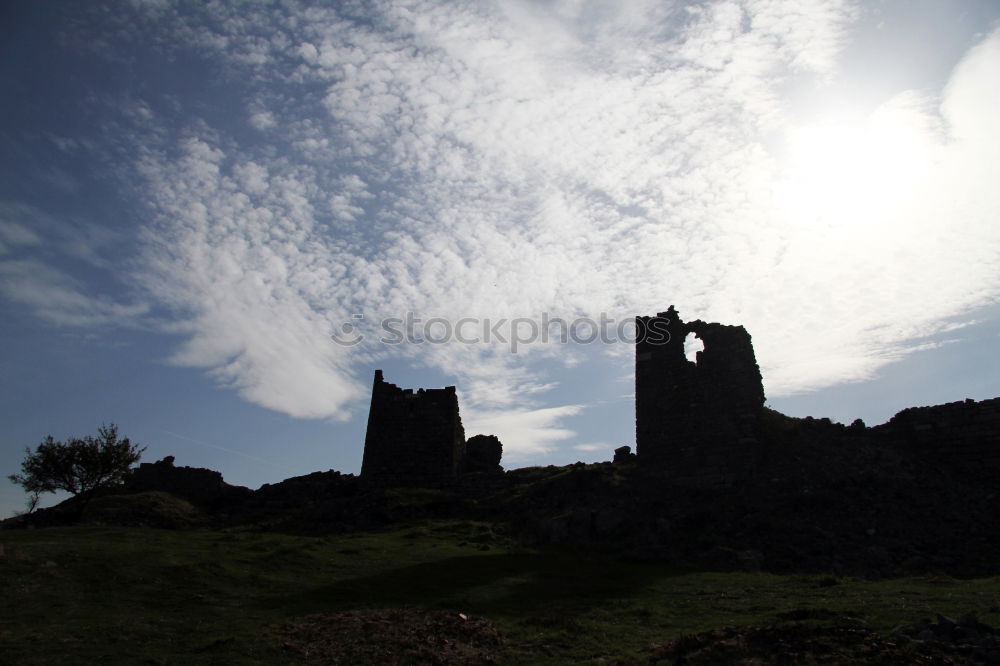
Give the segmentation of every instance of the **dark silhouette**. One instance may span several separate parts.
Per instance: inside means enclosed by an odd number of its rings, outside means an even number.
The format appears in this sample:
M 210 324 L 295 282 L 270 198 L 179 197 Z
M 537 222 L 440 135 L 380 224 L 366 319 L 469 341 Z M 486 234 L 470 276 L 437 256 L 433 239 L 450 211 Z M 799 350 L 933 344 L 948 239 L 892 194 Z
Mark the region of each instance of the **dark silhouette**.
M 139 467 L 125 485 L 104 493 L 133 494 L 137 505 L 143 494 L 165 492 L 197 506 L 200 524 L 313 534 L 366 530 L 394 523 L 443 519 L 484 520 L 527 544 L 571 546 L 720 569 L 835 572 L 880 577 L 927 570 L 963 575 L 996 574 L 1000 560 L 1000 524 L 996 520 L 996 479 L 1000 471 L 1000 398 L 906 409 L 881 426 L 867 427 L 859 418 L 848 426 L 822 418 L 792 418 L 765 407 L 763 388 L 750 337 L 745 328 L 698 321 L 684 323 L 673 307 L 655 317 L 640 317 L 636 356 L 636 453 L 627 445 L 616 448 L 611 462 L 502 470 L 502 445 L 495 436 L 477 435 L 465 441 L 455 387 L 413 391 L 385 382 L 381 370 L 375 373 L 361 477 L 327 470 L 251 490 L 226 484 L 216 471 L 174 466 L 172 458 Z M 5 526 L 63 524 L 59 511 L 46 509 L 5 522 Z M 706 346 L 693 363 L 684 356 L 684 338 L 694 332 Z M 128 524 L 180 524 L 136 510 Z
M 132 465 L 139 461 L 145 448 L 132 444 L 128 438 L 118 439 L 118 430 L 115 424 L 98 428 L 98 437 L 73 438 L 64 443 L 57 441 L 50 435 L 32 452 L 30 448 L 26 449 L 26 457 L 22 464 L 22 473 L 9 476 L 10 481 L 20 485 L 33 496 L 46 492 L 66 491 L 75 496 L 78 515 L 81 515 L 97 490 L 121 483 L 127 475 Z
M 154 463 L 141 463 L 125 481 L 125 488 L 134 492 L 153 490 L 167 492 L 208 510 L 214 510 L 243 501 L 253 492 L 248 488 L 230 485 L 224 481 L 222 473 L 204 468 L 182 467 L 174 466 L 174 456 L 168 456 Z
M 475 435 L 466 441 L 465 472 L 498 472 L 502 471 L 500 463 L 502 456 L 502 443 L 495 435 Z
M 376 370 L 374 380 L 361 473 L 362 483 L 369 487 L 399 486 L 438 487 L 454 484 L 463 468 L 465 439 L 455 387 L 449 386 L 442 389 L 402 389 L 395 385 L 384 381 L 382 370 Z
M 500 473 L 501 441 L 493 435 L 477 435 L 466 442 L 455 387 L 449 386 L 442 389 L 404 389 L 384 381 L 382 370 L 376 370 L 374 380 L 360 481 L 365 488 L 398 487 L 455 488 L 467 473 Z
M 698 321 L 684 323 L 672 305 L 668 310 L 653 317 L 637 317 L 636 363 L 635 367 L 636 453 L 641 464 L 670 470 L 672 483 L 703 486 L 729 485 L 750 473 L 760 438 L 760 420 L 765 399 L 760 371 L 756 362 L 750 335 L 743 327 Z M 686 358 L 684 347 L 686 337 L 692 333 L 702 340 L 704 347 L 694 363 Z

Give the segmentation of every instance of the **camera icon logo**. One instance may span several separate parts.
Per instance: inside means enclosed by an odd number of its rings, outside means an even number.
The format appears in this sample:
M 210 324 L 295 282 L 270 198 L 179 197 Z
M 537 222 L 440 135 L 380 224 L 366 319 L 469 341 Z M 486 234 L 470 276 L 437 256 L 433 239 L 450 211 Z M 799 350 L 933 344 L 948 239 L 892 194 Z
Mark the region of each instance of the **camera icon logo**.
M 339 332 L 335 332 L 329 337 L 340 346 L 352 347 L 363 341 L 364 336 L 359 330 L 355 322 L 350 321 L 346 321 L 341 324 Z M 352 314 L 351 318 L 359 323 L 364 318 L 364 314 Z

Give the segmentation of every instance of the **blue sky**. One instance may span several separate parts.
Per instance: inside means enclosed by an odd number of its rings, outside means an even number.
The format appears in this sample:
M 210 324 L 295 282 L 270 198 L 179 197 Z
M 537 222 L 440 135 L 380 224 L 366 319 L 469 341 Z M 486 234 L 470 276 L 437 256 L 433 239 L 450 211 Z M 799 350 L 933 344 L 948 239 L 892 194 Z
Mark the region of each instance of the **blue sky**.
M 601 460 L 634 438 L 632 351 L 628 341 L 581 343 L 496 341 L 386 344 L 380 323 L 388 318 L 439 318 L 426 332 L 436 338 L 465 318 L 467 340 L 486 318 L 504 335 L 526 334 L 541 317 L 622 321 L 676 306 L 684 318 L 744 324 L 753 336 L 770 406 L 790 414 L 879 423 L 906 406 L 1000 396 L 1000 188 L 995 187 L 1000 145 L 1000 4 L 988 1 L 518 2 L 216 3 L 134 0 L 130 2 L 6 2 L 0 10 L 0 169 L 0 469 L 16 472 L 24 449 L 46 437 L 83 436 L 108 421 L 147 447 L 146 461 L 174 454 L 178 463 L 221 470 L 228 481 L 253 487 L 317 470 L 359 471 L 372 371 L 403 387 L 458 385 L 466 430 L 500 435 L 507 466 Z M 8 515 L 24 503 L 19 488 L 0 489 L 0 513 Z M 337 344 L 349 322 L 358 344 Z

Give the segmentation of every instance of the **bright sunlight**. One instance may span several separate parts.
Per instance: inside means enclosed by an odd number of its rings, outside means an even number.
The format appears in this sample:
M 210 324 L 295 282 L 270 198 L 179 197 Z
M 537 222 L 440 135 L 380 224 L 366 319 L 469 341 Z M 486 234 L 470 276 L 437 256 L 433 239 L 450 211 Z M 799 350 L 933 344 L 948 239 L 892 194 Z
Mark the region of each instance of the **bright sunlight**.
M 908 96 L 896 99 L 880 107 L 858 123 L 829 118 L 791 129 L 787 137 L 787 154 L 783 176 L 775 187 L 775 201 L 793 223 L 805 225 L 820 224 L 843 228 L 882 226 L 890 223 L 904 211 L 923 183 L 933 163 L 937 132 L 932 116 L 920 109 L 914 98 Z

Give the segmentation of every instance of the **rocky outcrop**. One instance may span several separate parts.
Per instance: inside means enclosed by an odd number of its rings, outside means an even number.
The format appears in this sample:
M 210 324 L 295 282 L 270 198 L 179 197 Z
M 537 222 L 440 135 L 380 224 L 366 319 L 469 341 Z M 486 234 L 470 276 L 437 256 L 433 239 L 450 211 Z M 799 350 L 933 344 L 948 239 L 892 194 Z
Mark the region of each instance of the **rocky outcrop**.
M 634 462 L 636 458 L 635 454 L 632 453 L 631 447 L 626 445 L 614 449 L 613 462 L 619 464 L 624 464 Z
M 914 625 L 897 627 L 893 632 L 894 637 L 903 639 L 920 647 L 933 647 L 948 653 L 971 657 L 975 663 L 992 664 L 1000 664 L 1000 630 L 979 621 L 975 614 L 967 614 L 956 620 L 938 614 L 936 622 L 926 618 Z
M 502 444 L 498 437 L 491 435 L 475 435 L 467 440 L 464 459 L 465 463 L 465 471 L 470 473 L 481 472 L 503 472 L 500 464 L 502 456 Z

